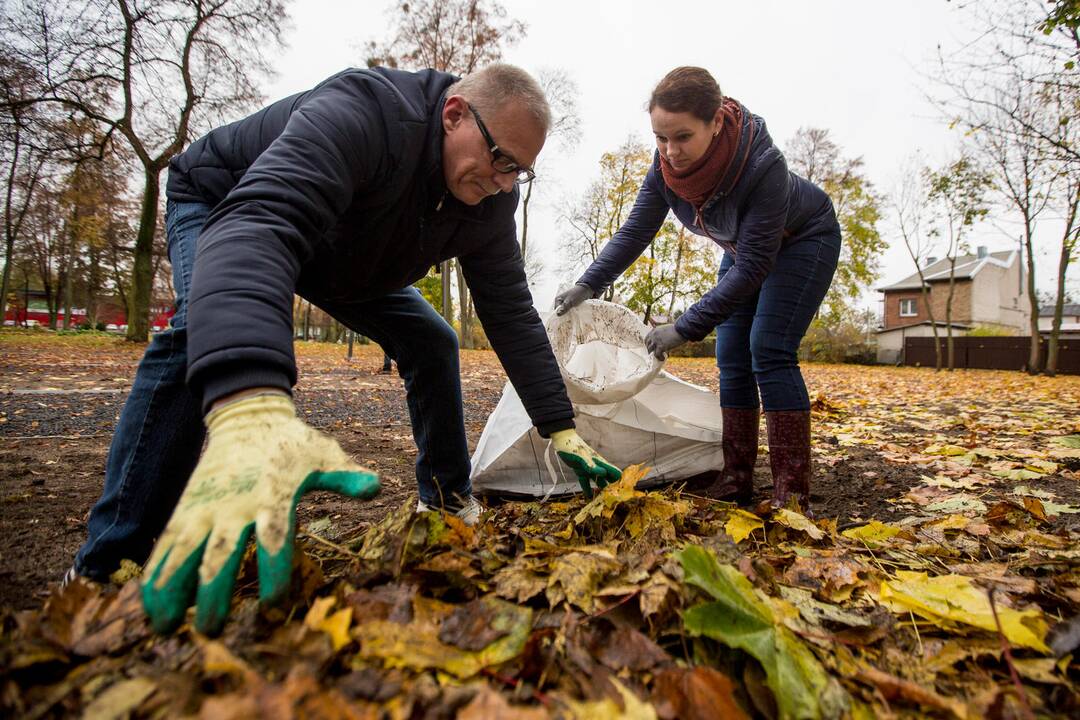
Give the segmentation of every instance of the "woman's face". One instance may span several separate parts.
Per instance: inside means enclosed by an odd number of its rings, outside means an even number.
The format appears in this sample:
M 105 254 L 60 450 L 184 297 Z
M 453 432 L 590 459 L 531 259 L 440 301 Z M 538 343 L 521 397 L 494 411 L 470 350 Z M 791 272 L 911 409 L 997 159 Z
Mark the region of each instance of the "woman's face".
M 672 113 L 656 105 L 650 113 L 652 126 L 659 152 L 675 170 L 683 170 L 701 158 L 709 147 L 716 133 L 718 133 L 722 123 L 722 115 L 718 112 L 712 121 L 706 122 L 689 112 Z

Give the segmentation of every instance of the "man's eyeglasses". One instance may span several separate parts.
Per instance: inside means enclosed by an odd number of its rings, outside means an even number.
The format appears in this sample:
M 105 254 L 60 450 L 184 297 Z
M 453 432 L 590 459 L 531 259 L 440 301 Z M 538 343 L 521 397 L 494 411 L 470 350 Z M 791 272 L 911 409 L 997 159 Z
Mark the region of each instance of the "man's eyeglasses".
M 518 176 L 514 179 L 517 184 L 525 184 L 535 179 L 535 173 L 532 168 L 520 165 L 501 151 L 475 109 L 469 104 L 470 110 L 485 141 L 492 156 L 492 165 L 497 172 L 507 174 L 514 173 Z

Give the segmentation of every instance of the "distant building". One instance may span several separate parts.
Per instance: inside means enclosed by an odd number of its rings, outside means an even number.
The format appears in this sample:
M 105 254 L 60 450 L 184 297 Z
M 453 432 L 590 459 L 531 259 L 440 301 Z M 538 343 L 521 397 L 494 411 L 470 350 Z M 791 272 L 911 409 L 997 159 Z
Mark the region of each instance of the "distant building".
M 974 326 L 988 326 L 1018 335 L 1028 331 L 1031 308 L 1025 289 L 1026 277 L 1017 250 L 989 252 L 981 245 L 975 253 L 956 257 L 951 319 L 954 336 L 965 335 Z M 878 362 L 893 364 L 901 361 L 905 337 L 934 335 L 926 300 L 933 313 L 940 335 L 946 332 L 945 307 L 949 289 L 950 264 L 948 259 L 930 258 L 922 272 L 927 291 L 927 298 L 923 298 L 923 285 L 917 272 L 891 285 L 878 289 L 884 296 L 883 328 L 878 331 Z
M 42 290 L 16 290 L 10 293 L 3 324 L 7 326 L 42 327 L 49 327 L 49 314 L 47 298 Z M 127 328 L 127 308 L 115 297 L 100 298 L 97 307 L 97 322 L 110 331 L 124 332 Z M 166 328 L 174 312 L 173 305 L 158 302 L 150 308 L 151 332 L 159 332 Z M 72 307 L 71 329 L 76 329 L 88 321 L 86 308 Z M 62 329 L 65 313 L 62 307 L 57 310 L 57 327 Z
M 1080 335 L 1080 304 L 1065 303 L 1063 307 L 1062 321 L 1060 331 L 1063 335 L 1068 334 L 1073 336 Z M 1055 309 L 1052 304 L 1040 306 L 1038 322 L 1040 334 L 1049 334 L 1052 329 L 1053 320 Z

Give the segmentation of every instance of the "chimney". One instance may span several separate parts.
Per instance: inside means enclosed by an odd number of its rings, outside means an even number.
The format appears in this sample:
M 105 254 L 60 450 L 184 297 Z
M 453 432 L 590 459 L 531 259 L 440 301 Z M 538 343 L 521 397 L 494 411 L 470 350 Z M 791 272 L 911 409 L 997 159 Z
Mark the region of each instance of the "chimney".
M 977 247 L 977 259 L 981 259 L 986 257 L 988 253 L 987 247 L 981 245 Z
M 935 263 L 937 261 L 937 257 L 935 256 L 929 256 L 926 261 L 926 263 L 924 267 L 928 267 Z

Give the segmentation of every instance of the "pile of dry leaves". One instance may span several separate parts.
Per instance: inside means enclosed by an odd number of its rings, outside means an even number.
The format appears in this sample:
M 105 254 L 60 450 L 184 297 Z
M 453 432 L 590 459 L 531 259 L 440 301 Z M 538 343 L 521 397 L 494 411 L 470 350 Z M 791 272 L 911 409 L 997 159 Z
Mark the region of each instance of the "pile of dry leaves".
M 848 528 L 781 509 L 765 517 L 670 490 L 645 493 L 634 488 L 641 468 L 630 468 L 623 481 L 590 500 L 500 505 L 475 529 L 435 513 L 414 514 L 408 502 L 358 538 L 330 540 L 315 526 L 302 529 L 293 593 L 283 609 L 258 608 L 254 558 L 245 563 L 231 621 L 222 637 L 209 640 L 186 626 L 169 638 L 152 636 L 143 617 L 135 579 L 115 590 L 78 582 L 50 599 L 43 609 L 5 617 L 0 655 L 0 710 L 27 719 L 80 713 L 88 717 L 328 718 L 673 718 L 1008 717 L 1063 716 L 1080 713 L 1074 652 L 1080 629 L 1067 621 L 1080 609 L 1080 552 L 1075 531 L 1050 529 L 1044 500 L 1031 494 L 916 513 L 899 522 L 850 523 Z M 945 474 L 932 488 L 952 490 Z M 927 448 L 949 458 L 950 448 Z

